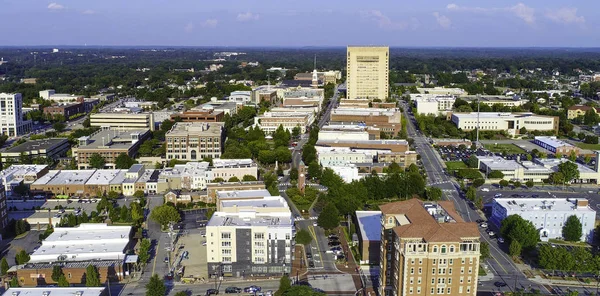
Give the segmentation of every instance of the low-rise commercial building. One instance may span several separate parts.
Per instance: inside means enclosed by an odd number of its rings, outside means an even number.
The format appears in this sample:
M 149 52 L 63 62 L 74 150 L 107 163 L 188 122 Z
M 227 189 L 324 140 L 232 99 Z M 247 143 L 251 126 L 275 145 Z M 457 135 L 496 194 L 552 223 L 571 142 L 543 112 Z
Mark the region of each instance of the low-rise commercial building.
M 344 140 L 348 141 L 352 140 L 359 141 L 366 141 L 370 140 L 371 136 L 364 128 L 357 127 L 357 128 L 350 130 L 343 130 L 327 128 L 319 130 L 318 139 L 325 141 L 335 141 Z
M 226 192 L 233 191 L 237 192 L 244 191 L 248 191 L 263 190 L 266 188 L 264 182 L 260 181 L 249 181 L 247 182 L 230 182 L 208 183 L 207 186 L 207 198 L 211 203 L 215 201 L 219 192 Z M 262 196 L 268 196 L 267 194 Z
M 466 131 L 475 130 L 479 126 L 479 131 L 506 131 L 511 135 L 515 135 L 520 133 L 520 129 L 524 128 L 529 131 L 551 131 L 558 132 L 559 122 L 559 118 L 554 116 L 537 115 L 532 113 L 510 113 L 488 112 L 471 112 L 469 113 L 453 113 L 451 117 L 452 122 L 461 130 Z
M 155 125 L 153 115 L 153 113 L 141 113 L 137 114 L 129 113 L 96 113 L 90 115 L 90 125 L 95 127 L 115 129 L 116 128 L 124 130 L 131 130 L 148 129 L 151 131 L 155 131 Z
M 542 136 L 536 136 L 534 139 L 534 143 L 539 146 L 556 154 L 560 154 L 565 156 L 569 156 L 574 151 L 578 156 L 581 150 L 577 147 L 561 140 L 559 140 L 554 136 L 550 137 Z
M 171 121 L 178 117 L 184 122 L 224 122 L 224 112 L 220 111 L 204 109 L 199 110 L 197 109 L 192 109 L 192 110 L 177 114 L 171 114 Z
M 0 104 L 2 107 L 2 112 L 0 115 L 0 134 L 3 134 L 9 137 L 15 137 L 31 132 L 32 121 L 28 120 L 23 120 L 22 99 L 22 95 L 19 93 L 10 94 L 6 93 L 0 93 Z
M 67 139 L 63 138 L 48 138 L 50 139 L 30 140 L 19 145 L 12 147 L 1 153 L 1 158 L 3 163 L 19 163 L 24 155 L 31 159 L 42 158 L 54 160 L 66 156 L 67 151 L 70 149 L 70 145 Z
M 262 199 L 225 200 L 220 202 L 220 210 L 214 213 L 206 227 L 208 272 L 210 276 L 223 276 L 234 277 L 279 275 L 291 272 L 291 252 L 293 245 L 294 228 L 291 212 L 285 199 L 279 196 L 267 196 Z
M 270 134 L 274 132 L 280 126 L 287 130 L 291 133 L 295 127 L 299 127 L 302 134 L 306 132 L 306 127 L 310 125 L 314 120 L 314 116 L 305 113 L 287 112 L 266 112 L 263 114 L 255 117 L 254 126 L 259 128 L 263 130 L 266 134 Z
M 256 163 L 251 159 L 213 159 L 213 164 L 210 171 L 210 180 L 213 180 L 217 178 L 220 178 L 226 181 L 234 177 L 241 181 L 245 175 L 251 176 L 255 178 L 253 179 L 258 179 L 258 167 Z
M 584 116 L 586 112 L 590 110 L 595 113 L 598 113 L 599 109 L 595 107 L 583 105 L 575 105 L 570 107 L 569 107 L 567 111 L 567 119 L 571 120 L 576 118 L 580 116 Z
M 356 221 L 358 238 L 358 249 L 362 259 L 360 264 L 379 264 L 379 260 L 381 244 L 381 233 L 382 221 L 381 217 L 382 215 L 381 211 L 356 211 Z
M 191 111 L 198 110 L 212 110 L 215 112 L 221 112 L 226 115 L 234 115 L 237 113 L 238 105 L 234 102 L 230 102 L 226 100 L 218 100 L 217 101 L 215 97 L 213 97 L 210 102 L 208 102 L 199 106 L 201 108 L 195 108 L 191 109 Z
M 68 120 L 72 116 L 79 114 L 85 114 L 85 107 L 83 103 L 77 102 L 72 103 L 67 103 L 57 104 L 50 106 L 44 108 L 43 111 L 46 116 L 51 116 L 55 119 L 57 116 L 61 116 Z
M 456 99 L 454 96 L 444 96 L 426 97 L 422 97 L 419 95 L 415 100 L 417 114 L 428 115 L 430 114 L 435 115 L 445 115 L 447 112 L 452 111 L 453 106 Z
M 361 123 L 370 126 L 379 128 L 381 132 L 383 132 L 389 136 L 393 137 L 397 136 L 401 129 L 401 112 L 397 109 L 367 108 L 336 108 L 330 112 L 330 122 L 357 123 Z
M 343 166 L 349 164 L 356 163 L 360 163 L 373 162 L 373 155 L 365 151 L 358 150 L 352 149 L 345 147 L 326 147 L 316 146 L 317 156 L 318 162 L 321 166 L 325 167 L 338 166 Z
M 224 124 L 219 122 L 210 123 L 200 122 L 177 122 L 165 136 L 166 140 L 167 160 L 174 159 L 188 161 L 200 160 L 207 158 L 220 158 L 224 145 Z
M 74 102 L 78 100 L 76 99 L 84 98 L 84 96 L 69 94 L 58 94 L 54 91 L 56 90 L 48 89 L 50 90 L 44 90 L 39 92 L 39 96 L 44 99 L 56 102 Z
M 268 102 L 272 104 L 273 103 L 277 100 L 277 90 L 269 86 L 260 86 L 253 89 L 252 92 L 251 102 L 255 105 L 259 105 L 262 102 Z
M 501 171 L 504 175 L 504 179 L 508 180 L 541 182 L 546 179 L 549 179 L 551 174 L 558 171 L 558 166 L 564 162 L 570 162 L 570 160 L 564 158 L 560 159 L 543 159 L 537 158 L 532 161 L 509 160 L 496 156 L 478 156 L 479 164 L 479 168 L 486 176 L 492 171 Z M 597 163 L 593 169 L 577 162 L 572 162 L 578 166 L 579 174 L 579 179 L 570 181 L 573 183 L 587 183 L 598 184 L 600 177 L 600 169 Z M 598 157 L 598 151 L 595 156 Z
M 33 183 L 38 179 L 46 174 L 49 170 L 47 165 L 13 165 L 0 172 L 0 176 L 2 183 L 4 187 L 4 191 L 7 197 L 13 197 L 13 188 L 23 185 L 28 186 Z
M 235 92 L 231 92 L 229 97 L 228 98 L 229 102 L 234 102 L 239 106 L 243 106 L 252 104 L 252 91 L 233 91 Z
M 465 222 L 456 211 L 451 201 L 429 202 L 424 202 L 417 199 L 411 199 L 406 201 L 402 201 L 381 205 L 381 233 L 379 295 L 397 295 L 422 294 L 477 295 L 480 251 L 480 234 L 477 224 L 472 222 Z
M 334 133 L 324 134 L 322 136 L 327 137 L 327 140 L 337 139 L 338 138 L 337 134 L 344 134 L 349 133 L 351 136 L 353 133 L 357 133 L 365 131 L 367 132 L 369 137 L 368 140 L 376 140 L 380 139 L 381 133 L 380 129 L 376 127 L 368 126 L 359 123 L 357 124 L 346 124 L 348 125 L 331 123 L 331 124 L 323 126 L 319 131 L 331 131 Z M 362 139 L 363 135 L 354 134 L 358 136 Z
M 564 238 L 562 231 L 565 223 L 570 216 L 574 215 L 580 220 L 582 228 L 582 233 L 581 240 L 590 243 L 593 241 L 593 234 L 595 226 L 596 215 L 596 211 L 589 206 L 588 200 L 583 198 L 579 199 L 568 199 L 554 198 L 550 199 L 528 198 L 521 198 L 517 199 L 507 198 L 495 198 L 492 205 L 492 215 L 490 221 L 500 227 L 502 220 L 511 215 L 517 215 L 526 220 L 532 222 L 538 231 L 541 241 L 548 241 L 549 239 Z
M 392 152 L 404 152 L 409 151 L 409 146 L 408 141 L 404 140 L 323 140 L 319 139 L 316 144 L 316 146 L 331 147 L 349 147 L 355 149 L 369 149 L 384 150 L 388 150 Z
M 76 160 L 80 169 L 87 169 L 91 167 L 89 161 L 90 157 L 95 154 L 98 154 L 104 158 L 105 162 L 105 167 L 111 168 L 115 168 L 115 161 L 118 156 L 123 153 L 134 159 L 140 146 L 146 139 L 151 138 L 151 133 L 148 129 L 136 130 L 103 129 L 96 132 L 89 136 L 80 137 L 78 140 L 79 146 L 72 148 L 72 155 Z
M 76 227 L 62 228 L 57 226 L 53 233 L 44 240 L 39 248 L 31 254 L 29 262 L 17 268 L 17 275 L 23 286 L 34 286 L 42 284 L 57 284 L 51 278 L 53 266 L 61 266 L 69 283 L 77 285 L 85 283 L 85 271 L 88 265 L 93 265 L 97 267 L 100 277 L 100 282 L 104 282 L 109 278 L 113 281 L 118 281 L 122 279 L 125 273 L 124 262 L 128 252 L 132 247 L 131 242 L 132 226 L 110 226 L 106 224 L 92 223 L 84 223 Z
M 247 200 L 262 200 L 264 197 L 271 196 L 268 190 L 264 189 L 249 189 L 243 188 L 247 190 L 243 190 L 219 191 L 216 194 L 216 199 L 217 211 L 220 211 L 224 201 Z

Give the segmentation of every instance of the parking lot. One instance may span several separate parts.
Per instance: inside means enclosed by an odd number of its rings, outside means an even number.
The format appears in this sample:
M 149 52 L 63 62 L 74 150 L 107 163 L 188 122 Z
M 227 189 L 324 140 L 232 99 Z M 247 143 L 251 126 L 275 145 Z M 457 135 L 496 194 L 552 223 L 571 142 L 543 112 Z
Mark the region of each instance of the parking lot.
M 180 224 L 182 229 L 189 230 L 201 228 L 206 226 L 207 220 L 207 215 L 208 209 L 197 209 L 193 210 L 186 210 L 182 211 L 181 220 Z
M 207 257 L 206 250 L 207 248 L 205 244 L 206 240 L 205 234 L 205 230 L 191 229 L 184 231 L 184 234 L 179 237 L 172 260 L 178 260 L 178 257 L 187 251 L 187 259 L 184 259 L 180 262 L 183 268 L 183 273 L 182 278 L 208 279 Z

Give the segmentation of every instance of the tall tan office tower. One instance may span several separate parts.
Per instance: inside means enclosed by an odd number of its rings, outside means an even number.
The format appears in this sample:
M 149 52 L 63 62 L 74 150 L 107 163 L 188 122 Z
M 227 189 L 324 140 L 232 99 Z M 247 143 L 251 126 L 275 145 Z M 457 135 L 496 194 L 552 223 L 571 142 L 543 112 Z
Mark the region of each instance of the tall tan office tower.
M 363 98 L 367 98 L 371 100 L 377 99 L 384 101 L 388 98 L 389 80 L 389 47 L 385 46 L 368 46 L 364 47 L 356 46 L 347 46 L 347 99 Z

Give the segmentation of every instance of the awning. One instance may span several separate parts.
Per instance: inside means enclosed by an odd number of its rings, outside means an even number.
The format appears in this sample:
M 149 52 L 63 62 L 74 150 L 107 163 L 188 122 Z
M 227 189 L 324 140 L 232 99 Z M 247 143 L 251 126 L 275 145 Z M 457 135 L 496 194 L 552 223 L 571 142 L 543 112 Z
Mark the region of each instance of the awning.
M 137 263 L 138 261 L 138 255 L 127 255 L 125 261 L 125 263 Z

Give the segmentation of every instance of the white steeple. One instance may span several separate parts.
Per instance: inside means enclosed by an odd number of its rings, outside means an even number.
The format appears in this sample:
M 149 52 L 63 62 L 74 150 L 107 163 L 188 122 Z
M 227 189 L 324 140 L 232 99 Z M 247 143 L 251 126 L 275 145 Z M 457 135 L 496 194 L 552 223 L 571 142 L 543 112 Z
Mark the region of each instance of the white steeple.
M 314 88 L 317 88 L 318 86 L 318 75 L 316 67 L 316 56 L 315 54 L 314 61 L 314 68 L 312 76 L 312 82 L 311 86 Z

